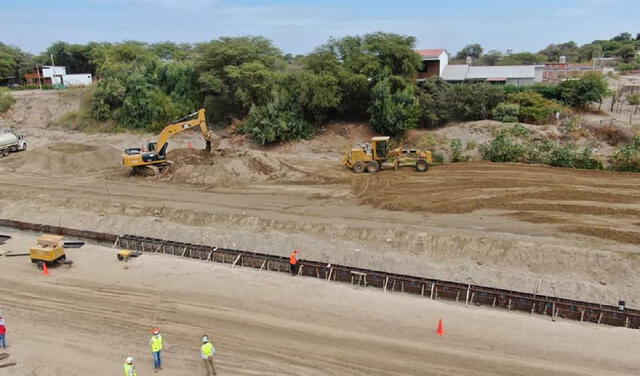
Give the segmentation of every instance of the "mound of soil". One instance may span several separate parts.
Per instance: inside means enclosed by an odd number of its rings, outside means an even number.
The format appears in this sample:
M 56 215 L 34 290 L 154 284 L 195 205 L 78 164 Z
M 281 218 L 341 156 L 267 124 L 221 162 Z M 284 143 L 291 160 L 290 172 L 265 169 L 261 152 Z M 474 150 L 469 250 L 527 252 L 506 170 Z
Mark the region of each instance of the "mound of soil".
M 11 162 L 13 168 L 20 172 L 37 173 L 75 174 L 79 172 L 87 173 L 99 171 L 120 166 L 120 156 L 121 152 L 112 147 L 104 146 L 99 147 L 82 144 L 64 142 L 52 144 L 43 147 L 39 147 L 20 153 L 16 153 L 14 158 Z
M 168 152 L 168 158 L 173 164 L 162 173 L 161 179 L 189 184 L 222 187 L 245 185 L 255 183 L 308 183 L 321 182 L 322 178 L 287 163 L 278 157 L 259 151 L 248 150 L 230 151 L 226 150 L 210 154 L 203 150 L 189 149 L 174 149 Z

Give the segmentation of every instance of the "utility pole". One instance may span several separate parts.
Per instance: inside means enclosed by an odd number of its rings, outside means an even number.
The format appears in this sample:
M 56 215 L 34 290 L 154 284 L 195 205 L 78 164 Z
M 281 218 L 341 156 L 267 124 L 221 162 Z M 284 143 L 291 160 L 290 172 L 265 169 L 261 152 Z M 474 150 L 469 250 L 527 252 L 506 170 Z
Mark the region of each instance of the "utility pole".
M 54 84 L 55 72 L 55 65 L 52 53 L 50 53 L 50 55 L 52 66 L 51 68 L 52 72 L 52 85 Z

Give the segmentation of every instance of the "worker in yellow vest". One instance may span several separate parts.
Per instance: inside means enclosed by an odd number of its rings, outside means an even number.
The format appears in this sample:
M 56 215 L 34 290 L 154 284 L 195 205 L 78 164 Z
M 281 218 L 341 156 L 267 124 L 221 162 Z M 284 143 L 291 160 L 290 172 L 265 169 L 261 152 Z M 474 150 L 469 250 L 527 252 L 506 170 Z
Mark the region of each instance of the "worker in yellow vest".
M 162 369 L 161 352 L 163 348 L 163 340 L 158 328 L 153 328 L 153 335 L 148 343 L 150 344 L 153 357 L 154 372 L 158 373 L 157 372 Z
M 125 364 L 123 366 L 124 376 L 137 376 L 135 369 L 135 367 L 133 364 L 133 358 L 131 357 L 127 357 L 126 360 Z
M 213 356 L 216 352 L 216 351 L 212 343 L 210 343 L 207 335 L 204 335 L 202 338 L 201 355 L 205 368 L 207 376 L 217 375 L 214 366 Z

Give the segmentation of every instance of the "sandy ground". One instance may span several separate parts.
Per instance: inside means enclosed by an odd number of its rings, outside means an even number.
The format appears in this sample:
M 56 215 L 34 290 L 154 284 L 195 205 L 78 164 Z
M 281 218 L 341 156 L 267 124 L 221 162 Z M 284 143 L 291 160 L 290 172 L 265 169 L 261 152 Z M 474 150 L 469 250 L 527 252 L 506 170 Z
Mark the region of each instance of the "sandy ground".
M 51 268 L 49 277 L 42 276 L 25 257 L 0 257 L 0 306 L 7 320 L 10 360 L 19 364 L 0 371 L 4 375 L 96 375 L 119 374 L 125 356 L 133 356 L 137 361 L 138 375 L 152 374 L 148 342 L 150 328 L 159 326 L 165 337 L 164 375 L 204 375 L 198 355 L 199 337 L 205 333 L 210 335 L 219 351 L 216 359 L 220 375 L 622 375 L 639 374 L 640 360 L 635 355 L 640 339 L 635 330 L 564 321 L 552 322 L 549 318 L 434 301 L 306 278 L 293 278 L 283 273 L 265 272 L 167 256 L 146 254 L 125 264 L 116 260 L 115 250 L 95 245 L 88 245 L 80 249 L 67 250 L 74 266 Z M 14 237 L 0 249 L 22 251 L 32 244 L 35 234 L 9 231 Z M 446 335 L 443 339 L 435 335 L 438 318 L 444 318 Z
M 10 112 L 0 117 L 0 127 L 12 125 L 26 135 L 30 150 L 0 160 L 0 217 L 112 233 L 126 233 L 287 255 L 293 247 L 302 249 L 301 258 L 609 304 L 625 299 L 632 308 L 640 305 L 640 215 L 639 175 L 562 169 L 534 166 L 475 163 L 436 166 L 424 174 L 406 170 L 357 175 L 337 165 L 343 149 L 372 135 L 360 125 L 335 124 L 312 140 L 256 150 L 234 138 L 222 140 L 222 149 L 209 156 L 197 150 L 204 144 L 196 132 L 184 133 L 171 140 L 173 167 L 158 178 L 134 178 L 119 164 L 121 149 L 142 145 L 153 137 L 139 134 L 91 135 L 55 127 L 55 119 L 76 106 L 55 92 L 23 92 Z M 127 353 L 144 360 L 148 330 L 157 325 L 165 329 L 170 346 L 166 358 L 177 366 L 166 374 L 191 374 L 198 366 L 197 339 L 204 332 L 213 332 L 221 347 L 220 367 L 230 374 L 435 374 L 485 375 L 504 374 L 632 374 L 639 365 L 634 363 L 635 331 L 559 322 L 478 308 L 463 309 L 458 306 L 305 280 L 292 286 L 290 277 L 147 255 L 123 269 L 111 252 L 89 248 L 70 251 L 78 267 L 55 270 L 47 285 L 24 259 L 1 258 L 0 295 L 18 339 L 29 338 L 24 346 L 10 339 L 21 365 L 12 374 L 55 375 L 79 368 L 79 374 L 116 371 Z M 450 335 L 443 341 L 432 335 L 438 317 L 445 317 Z M 49 351 L 58 342 L 70 356 L 60 357 Z M 28 241 L 19 239 L 5 247 L 27 247 Z M 94 350 L 96 333 L 106 339 Z M 149 373 L 149 358 L 140 367 Z M 43 355 L 29 357 L 34 347 Z

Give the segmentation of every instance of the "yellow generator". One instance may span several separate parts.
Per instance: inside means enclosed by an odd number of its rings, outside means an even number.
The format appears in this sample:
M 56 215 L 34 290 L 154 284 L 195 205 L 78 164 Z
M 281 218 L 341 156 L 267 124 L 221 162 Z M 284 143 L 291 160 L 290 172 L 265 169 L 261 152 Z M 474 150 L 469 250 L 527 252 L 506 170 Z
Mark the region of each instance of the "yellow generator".
M 389 151 L 389 143 L 390 137 L 385 136 L 383 137 L 373 137 L 370 144 L 365 143 L 356 148 L 354 148 L 343 157 L 342 164 L 358 173 L 367 172 L 374 173 L 380 170 L 384 163 L 390 164 L 396 171 L 399 167 L 408 166 L 413 166 L 417 171 L 422 172 L 427 171 L 432 161 L 432 153 L 429 151 L 420 151 L 413 149 L 403 149 L 397 148 Z
M 37 246 L 31 247 L 29 251 L 31 260 L 34 263 L 44 263 L 48 265 L 56 263 L 66 263 L 66 257 L 64 248 L 64 244 L 62 241 L 64 237 L 57 235 L 46 234 L 41 236 L 37 240 Z

